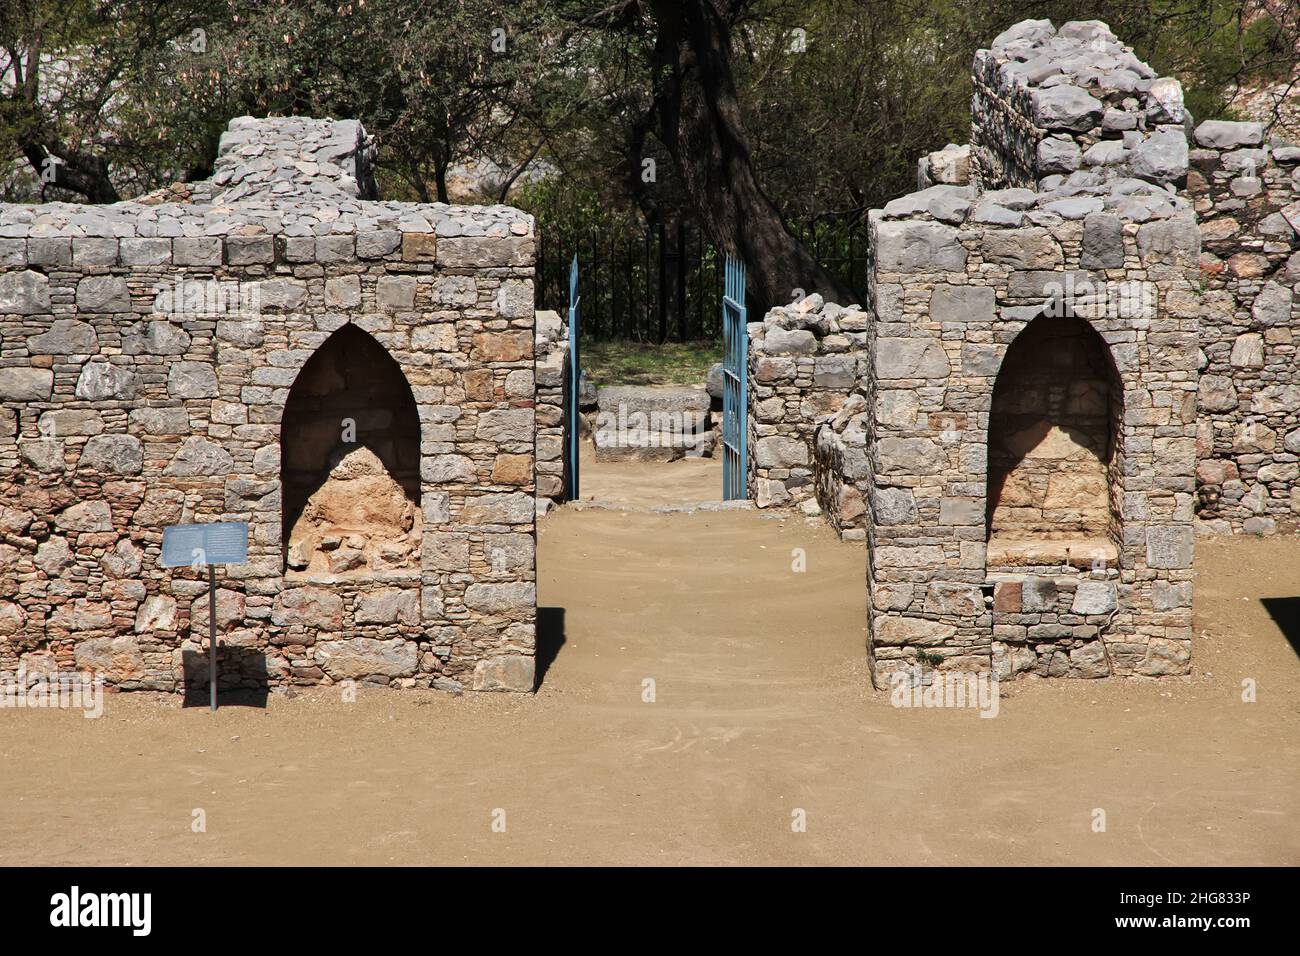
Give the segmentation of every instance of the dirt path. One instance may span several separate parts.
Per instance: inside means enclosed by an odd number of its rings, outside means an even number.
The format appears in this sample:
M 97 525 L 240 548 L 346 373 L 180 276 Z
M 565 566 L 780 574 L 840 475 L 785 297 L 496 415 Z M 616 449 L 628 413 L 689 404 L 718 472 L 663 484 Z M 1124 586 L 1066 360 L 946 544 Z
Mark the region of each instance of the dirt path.
M 720 449 L 713 458 L 685 458 L 669 463 L 647 462 L 596 462 L 593 444 L 584 441 L 580 446 L 580 497 L 582 501 L 596 501 L 620 506 L 645 509 L 684 506 L 721 499 L 723 491 L 723 469 Z
M 980 719 L 973 711 L 895 709 L 868 688 L 863 660 L 863 552 L 800 518 L 777 520 L 753 512 L 661 514 L 561 510 L 541 523 L 539 603 L 563 612 L 563 640 L 537 697 L 371 692 L 346 705 L 330 690 L 271 700 L 267 708 L 181 709 L 173 699 L 136 695 L 113 697 L 100 721 L 65 712 L 0 710 L 0 863 L 670 863 L 871 863 L 1296 864 L 1300 857 L 1295 795 L 1300 776 L 1300 663 L 1260 599 L 1300 596 L 1300 542 L 1290 539 L 1213 544 L 1199 551 L 1197 674 L 1191 682 L 1026 682 L 1007 686 L 997 719 Z M 1243 677 L 1258 679 L 1259 703 L 1240 702 Z M 206 810 L 207 833 L 190 832 L 193 809 Z M 1094 808 L 1107 811 L 1107 832 L 1091 833 Z M 790 570 L 795 547 L 806 551 L 807 574 Z M 790 830 L 795 808 L 807 811 L 807 833 Z M 495 809 L 505 810 L 506 833 L 491 832 Z M 655 680 L 655 703 L 641 701 L 646 678 Z M 560 614 L 545 615 L 552 638 Z

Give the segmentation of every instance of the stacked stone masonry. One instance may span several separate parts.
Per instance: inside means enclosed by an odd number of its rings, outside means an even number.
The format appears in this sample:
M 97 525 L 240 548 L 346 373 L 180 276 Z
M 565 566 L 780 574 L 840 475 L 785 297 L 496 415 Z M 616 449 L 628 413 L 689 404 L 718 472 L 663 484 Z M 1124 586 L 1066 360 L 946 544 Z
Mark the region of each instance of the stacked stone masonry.
M 100 670 L 112 687 L 181 690 L 206 682 L 206 571 L 159 565 L 163 527 L 180 522 L 249 521 L 249 563 L 220 569 L 217 607 L 222 687 L 309 684 L 354 680 L 379 684 L 527 691 L 533 687 L 535 597 L 534 226 L 530 217 L 507 207 L 456 207 L 374 201 L 367 137 L 354 121 L 236 119 L 223 139 L 213 179 L 112 206 L 0 205 L 0 670 Z M 285 514 L 284 469 L 295 471 L 304 526 Z M 291 402 L 302 409 L 294 427 L 281 427 Z
M 829 448 L 821 453 L 815 433 L 820 420 L 840 412 L 853 389 L 869 372 L 864 360 L 870 349 L 868 315 L 855 305 L 845 309 L 814 294 L 792 305 L 771 310 L 761 323 L 750 323 L 748 444 L 750 497 L 762 508 L 800 502 L 814 496 L 846 538 L 866 538 L 860 524 L 865 504 L 852 482 L 866 477 L 865 455 L 858 451 L 844 451 L 835 466 L 822 468 L 819 473 L 835 487 L 824 489 L 817 486 L 814 461 L 818 454 L 841 454 Z
M 1294 528 L 1300 511 L 1300 368 L 1294 349 L 1300 275 L 1300 149 L 1268 140 L 1259 124 L 1208 122 L 1194 128 L 1176 80 L 1158 77 L 1100 23 L 1025 22 L 1008 30 L 975 58 L 972 143 L 931 153 L 918 164 L 919 190 L 871 213 L 869 287 L 862 334 L 837 356 L 861 369 L 850 390 L 817 392 L 792 355 L 818 355 L 816 324 L 797 317 L 827 310 L 819 300 L 780 310 L 752 328 L 752 435 L 809 436 L 806 450 L 783 446 L 781 462 L 755 454 L 755 495 L 760 506 L 783 496 L 772 480 L 804 486 L 794 463 L 809 460 L 819 504 L 843 535 L 868 540 L 869 654 L 877 680 L 920 659 L 937 667 L 995 671 L 1000 676 L 1180 676 L 1190 669 L 1193 530 L 1265 532 Z M 779 392 L 762 378 L 789 382 L 778 405 L 762 406 Z M 772 368 L 773 330 L 785 364 Z M 814 419 L 805 394 L 827 409 Z
M 563 504 L 567 499 L 568 477 L 565 434 L 566 425 L 569 364 L 568 324 L 558 312 L 548 310 L 536 312 L 535 348 L 536 352 L 536 487 L 537 517 L 541 517 L 553 506 Z
M 1198 518 L 1205 530 L 1262 533 L 1296 529 L 1300 519 L 1300 360 L 1296 343 L 1300 319 L 1300 151 L 1299 147 L 1267 141 L 1261 124 L 1208 122 L 1196 128 L 1186 189 L 1199 215 L 1202 238 L 1203 313 L 1201 338 L 1200 419 L 1198 425 Z

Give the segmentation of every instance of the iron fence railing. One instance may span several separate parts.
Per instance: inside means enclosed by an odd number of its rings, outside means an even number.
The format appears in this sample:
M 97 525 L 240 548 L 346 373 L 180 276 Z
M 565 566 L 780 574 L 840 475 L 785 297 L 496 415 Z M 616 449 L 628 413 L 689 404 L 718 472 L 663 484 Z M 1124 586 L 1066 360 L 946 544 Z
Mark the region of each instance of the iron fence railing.
M 569 306 L 569 268 L 575 254 L 579 257 L 583 336 L 592 341 L 615 339 L 646 342 L 720 340 L 725 256 L 697 230 L 681 223 L 632 233 L 602 229 L 581 230 L 549 228 L 541 222 L 536 281 L 537 308 L 563 311 Z M 856 293 L 865 286 L 867 242 L 863 224 L 826 220 L 791 228 L 821 265 Z

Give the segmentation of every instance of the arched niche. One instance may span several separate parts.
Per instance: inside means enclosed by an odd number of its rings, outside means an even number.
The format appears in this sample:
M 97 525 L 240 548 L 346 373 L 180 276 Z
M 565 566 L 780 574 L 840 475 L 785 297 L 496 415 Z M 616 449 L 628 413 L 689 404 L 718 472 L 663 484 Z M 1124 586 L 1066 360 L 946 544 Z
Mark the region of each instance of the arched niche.
M 350 323 L 335 331 L 304 364 L 290 391 L 281 423 L 282 537 L 286 573 L 321 573 L 351 575 L 419 568 L 420 500 L 420 424 L 415 400 L 401 368 L 376 339 Z
M 989 566 L 1068 564 L 1086 566 L 1102 560 L 1112 566 L 1118 558 L 1123 387 L 1105 341 L 1087 321 L 1076 316 L 1043 316 L 1032 320 L 1009 347 L 995 383 L 989 418 L 986 527 Z

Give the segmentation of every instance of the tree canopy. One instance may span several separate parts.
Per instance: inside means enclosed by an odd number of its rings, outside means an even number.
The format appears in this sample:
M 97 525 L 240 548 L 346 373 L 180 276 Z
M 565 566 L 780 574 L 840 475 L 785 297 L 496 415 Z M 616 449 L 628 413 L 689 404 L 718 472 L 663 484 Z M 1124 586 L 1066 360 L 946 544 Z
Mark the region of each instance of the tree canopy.
M 720 246 L 766 264 L 769 298 L 799 285 L 837 290 L 787 228 L 791 222 L 850 221 L 911 187 L 918 155 L 969 138 L 970 62 L 975 50 L 1020 18 L 1103 19 L 1160 72 L 1181 78 L 1197 119 L 1231 116 L 1230 98 L 1242 85 L 1297 82 L 1300 13 L 1295 4 L 1264 0 L 510 0 L 9 0 L 0 11 L 0 153 L 8 162 L 4 197 L 106 202 L 208 174 L 220 133 L 232 116 L 301 114 L 359 118 L 377 141 L 381 192 L 391 198 L 447 201 L 458 175 L 488 201 L 510 198 L 546 219 L 579 216 L 604 225 L 643 226 L 689 220 Z

